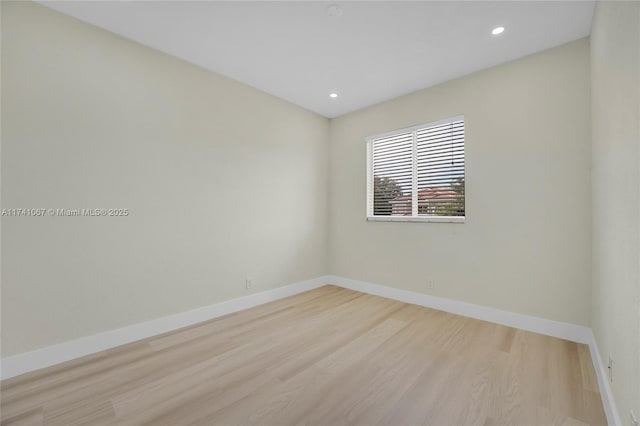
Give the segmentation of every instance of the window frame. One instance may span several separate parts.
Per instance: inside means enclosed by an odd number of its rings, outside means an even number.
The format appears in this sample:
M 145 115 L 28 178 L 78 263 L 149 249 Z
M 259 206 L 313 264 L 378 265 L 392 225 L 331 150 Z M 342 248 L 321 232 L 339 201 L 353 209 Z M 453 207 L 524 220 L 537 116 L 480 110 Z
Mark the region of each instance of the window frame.
M 366 181 L 367 185 L 366 192 L 366 220 L 374 222 L 422 222 L 445 223 L 464 223 L 466 219 L 466 187 L 465 190 L 465 215 L 463 216 L 399 216 L 373 216 L 373 185 L 374 177 L 372 168 L 373 166 L 373 143 L 378 139 L 385 138 L 406 133 L 412 133 L 427 128 L 446 124 L 462 120 L 464 128 L 464 175 L 466 184 L 466 123 L 464 115 L 459 115 L 453 117 L 394 130 L 371 136 L 365 138 L 366 146 Z M 415 154 L 416 142 L 414 136 L 414 154 L 412 158 L 413 163 L 412 167 L 413 181 L 417 181 L 417 163 Z M 412 191 L 412 204 L 417 203 L 417 191 Z

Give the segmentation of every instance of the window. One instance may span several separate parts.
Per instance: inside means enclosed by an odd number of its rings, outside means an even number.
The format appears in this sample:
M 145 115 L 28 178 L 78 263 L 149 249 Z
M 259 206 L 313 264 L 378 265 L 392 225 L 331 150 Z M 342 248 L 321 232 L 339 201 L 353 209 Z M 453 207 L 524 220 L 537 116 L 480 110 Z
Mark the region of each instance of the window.
M 399 130 L 382 135 L 367 138 L 367 220 L 458 222 L 464 222 L 465 214 L 465 170 L 464 147 L 464 116 Z

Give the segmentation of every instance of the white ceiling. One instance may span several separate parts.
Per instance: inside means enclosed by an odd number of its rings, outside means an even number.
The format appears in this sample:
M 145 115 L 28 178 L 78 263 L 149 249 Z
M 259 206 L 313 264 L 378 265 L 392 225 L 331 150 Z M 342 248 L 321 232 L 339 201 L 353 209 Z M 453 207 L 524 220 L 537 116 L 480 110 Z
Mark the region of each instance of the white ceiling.
M 284 2 L 118 1 L 98 2 L 84 1 L 42 2 L 42 4 L 146 45 L 204 67 L 331 118 L 448 80 L 589 35 L 594 1 L 554 1 L 378 2 Z M 332 4 L 339 4 L 342 17 L 332 17 L 327 12 Z M 503 26 L 507 29 L 499 36 L 490 35 L 495 26 Z M 335 100 L 328 97 L 332 91 L 340 95 Z

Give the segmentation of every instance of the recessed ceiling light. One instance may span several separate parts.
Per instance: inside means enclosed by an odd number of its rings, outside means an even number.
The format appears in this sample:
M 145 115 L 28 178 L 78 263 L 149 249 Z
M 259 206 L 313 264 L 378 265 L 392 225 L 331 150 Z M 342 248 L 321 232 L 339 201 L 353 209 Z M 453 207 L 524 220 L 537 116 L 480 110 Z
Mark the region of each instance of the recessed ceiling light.
M 504 27 L 500 26 L 495 28 L 490 32 L 494 35 L 498 35 L 502 33 L 505 29 Z
M 342 17 L 344 12 L 340 6 L 336 4 L 332 4 L 332 5 L 327 6 L 326 11 L 327 15 L 331 18 L 338 18 Z
M 332 98 L 337 98 L 338 96 L 338 94 L 336 93 L 331 93 L 329 96 Z

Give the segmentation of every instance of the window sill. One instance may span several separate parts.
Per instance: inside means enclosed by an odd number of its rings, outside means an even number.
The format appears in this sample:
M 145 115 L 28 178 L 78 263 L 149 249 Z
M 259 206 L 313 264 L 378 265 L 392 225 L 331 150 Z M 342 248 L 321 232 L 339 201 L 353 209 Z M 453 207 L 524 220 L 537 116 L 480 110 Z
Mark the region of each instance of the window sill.
M 367 221 L 397 222 L 424 222 L 447 223 L 465 223 L 465 217 L 457 216 L 423 216 L 417 217 L 395 216 L 368 216 Z

